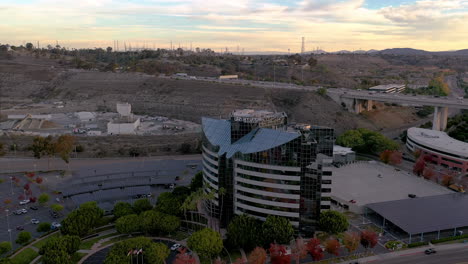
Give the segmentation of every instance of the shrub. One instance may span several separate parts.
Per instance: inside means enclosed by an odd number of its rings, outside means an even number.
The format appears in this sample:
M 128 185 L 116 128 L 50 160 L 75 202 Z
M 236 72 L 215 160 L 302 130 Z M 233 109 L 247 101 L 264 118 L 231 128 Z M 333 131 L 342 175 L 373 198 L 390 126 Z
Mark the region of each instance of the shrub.
M 444 242 L 451 241 L 455 240 L 468 238 L 468 234 L 464 234 L 464 235 L 455 236 L 432 240 L 431 241 L 432 244 L 442 243 Z
M 416 242 L 414 243 L 408 244 L 407 248 L 408 246 L 408 248 L 412 248 L 421 246 L 428 245 L 428 242 Z

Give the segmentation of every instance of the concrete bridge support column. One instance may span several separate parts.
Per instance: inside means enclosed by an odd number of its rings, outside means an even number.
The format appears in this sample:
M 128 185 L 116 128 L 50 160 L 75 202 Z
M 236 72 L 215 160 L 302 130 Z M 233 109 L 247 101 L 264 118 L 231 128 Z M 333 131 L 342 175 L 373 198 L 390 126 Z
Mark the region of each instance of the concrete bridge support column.
M 448 108 L 446 107 L 435 107 L 434 114 L 433 125 L 432 129 L 435 130 L 439 131 L 443 131 L 445 130 L 447 126 L 448 112 Z
M 445 131 L 447 127 L 448 117 L 448 107 L 442 107 L 440 113 L 440 129 L 441 131 Z
M 373 101 L 371 100 L 367 100 L 366 109 L 367 111 L 371 111 L 373 107 Z

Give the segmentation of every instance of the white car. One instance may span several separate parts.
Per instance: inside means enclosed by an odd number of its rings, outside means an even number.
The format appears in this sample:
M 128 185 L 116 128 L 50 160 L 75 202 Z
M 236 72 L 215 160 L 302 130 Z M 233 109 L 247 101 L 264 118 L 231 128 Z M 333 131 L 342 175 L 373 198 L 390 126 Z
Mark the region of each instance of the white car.
M 31 223 L 34 224 L 39 224 L 40 221 L 36 219 L 31 219 Z
M 23 209 L 18 210 L 23 214 L 26 214 L 28 211 L 27 210 L 23 208 Z
M 170 249 L 173 251 L 174 251 L 180 248 L 181 246 L 181 245 L 177 243 L 173 245 Z
M 27 200 L 23 200 L 18 203 L 21 205 L 25 205 L 29 203 L 30 201 L 28 198 Z
M 61 227 L 61 224 L 57 222 L 52 222 L 51 225 L 52 230 L 53 229 L 57 229 Z

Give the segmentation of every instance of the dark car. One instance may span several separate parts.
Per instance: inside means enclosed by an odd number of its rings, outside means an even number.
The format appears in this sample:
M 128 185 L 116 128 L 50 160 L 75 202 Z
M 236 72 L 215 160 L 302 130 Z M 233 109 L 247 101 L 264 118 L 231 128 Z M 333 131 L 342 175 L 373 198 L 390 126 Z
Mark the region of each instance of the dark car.
M 38 210 L 38 207 L 36 206 L 30 206 L 30 209 L 33 210 Z
M 408 197 L 411 198 L 415 198 L 418 197 L 414 194 L 408 194 Z
M 179 178 L 181 177 L 177 176 L 175 177 L 175 181 L 177 181 L 181 179 Z
M 434 254 L 436 253 L 436 250 L 433 248 L 431 248 L 426 250 L 423 252 L 427 255 Z
M 22 226 L 16 226 L 16 230 L 22 231 L 23 229 L 24 231 L 24 227 Z

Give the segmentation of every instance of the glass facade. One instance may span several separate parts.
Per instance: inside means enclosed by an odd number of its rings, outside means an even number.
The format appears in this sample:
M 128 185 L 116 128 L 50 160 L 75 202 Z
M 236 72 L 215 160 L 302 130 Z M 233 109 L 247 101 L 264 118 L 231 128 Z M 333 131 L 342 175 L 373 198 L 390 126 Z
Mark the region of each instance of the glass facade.
M 214 200 L 206 202 L 205 206 L 209 207 L 212 215 L 219 218 L 225 226 L 235 214 L 247 214 L 263 220 L 269 215 L 276 215 L 286 217 L 302 233 L 309 235 L 313 233 L 321 210 L 326 209 L 329 203 L 329 198 L 326 194 L 330 192 L 331 172 L 323 169 L 326 165 L 325 159 L 330 159 L 333 155 L 334 131 L 329 128 L 304 125 L 287 126 L 287 115 L 263 111 L 259 112 L 240 110 L 242 116 L 237 116 L 238 112 L 233 113 L 230 120 L 219 120 L 203 118 L 203 170 L 206 192 L 212 191 L 218 194 Z M 223 191 L 222 202 L 219 191 L 221 187 Z M 266 112 L 266 117 L 261 116 Z M 321 204 L 322 198 L 325 204 Z

